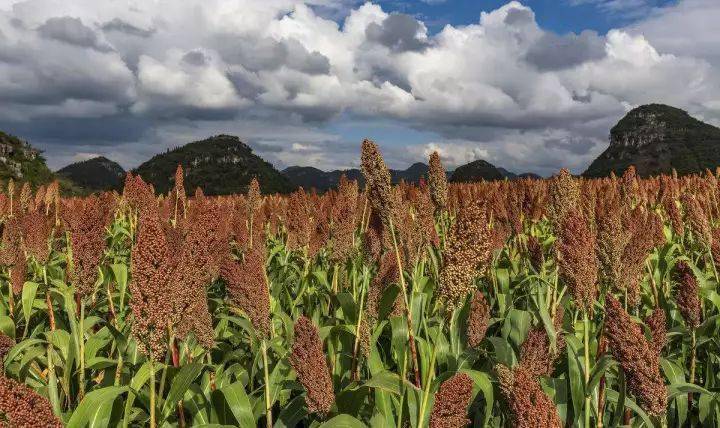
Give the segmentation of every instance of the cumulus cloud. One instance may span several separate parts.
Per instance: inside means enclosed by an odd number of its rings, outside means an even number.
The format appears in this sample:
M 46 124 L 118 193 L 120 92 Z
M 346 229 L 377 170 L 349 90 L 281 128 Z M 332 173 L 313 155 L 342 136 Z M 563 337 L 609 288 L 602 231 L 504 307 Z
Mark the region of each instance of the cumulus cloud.
M 715 0 L 683 0 L 674 6 L 653 10 L 648 18 L 628 28 L 616 29 L 602 35 L 592 31 L 557 35 L 540 27 L 531 8 L 516 1 L 483 13 L 473 25 L 448 26 L 430 35 L 424 22 L 413 16 L 389 12 L 370 2 L 360 5 L 354 0 L 205 0 L 138 2 L 131 8 L 115 1 L 0 0 L 0 8 L 0 127 L 33 139 L 51 154 L 100 152 L 91 145 L 102 146 L 105 154 L 134 150 L 134 154 L 121 156 L 128 165 L 164 148 L 222 132 L 239 134 L 277 164 L 308 163 L 323 168 L 355 165 L 358 145 L 334 129 L 350 119 L 370 124 L 365 135 L 373 137 L 372 123 L 383 119 L 424 138 L 410 143 L 397 136 L 385 149 L 393 167 L 423 159 L 432 146 L 442 151 L 452 165 L 483 157 L 510 170 L 549 173 L 563 165 L 581 171 L 606 145 L 608 129 L 631 107 L 648 102 L 663 102 L 681 107 L 708 121 L 720 121 L 720 41 L 714 33 L 700 29 L 720 18 L 720 7 Z M 636 10 L 646 3 L 640 0 L 588 0 L 607 10 Z

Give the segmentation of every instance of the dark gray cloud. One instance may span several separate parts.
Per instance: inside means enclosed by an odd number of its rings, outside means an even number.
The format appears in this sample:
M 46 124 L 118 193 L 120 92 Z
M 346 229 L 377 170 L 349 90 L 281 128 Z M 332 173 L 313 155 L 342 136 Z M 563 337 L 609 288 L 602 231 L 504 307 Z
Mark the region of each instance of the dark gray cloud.
M 544 33 L 529 49 L 525 57 L 529 63 L 544 71 L 565 69 L 590 61 L 600 59 L 605 56 L 605 40 L 595 32 L 586 30 L 578 34 L 571 33 L 563 36 L 550 32 Z
M 0 129 L 18 135 L 33 142 L 41 141 L 49 145 L 86 144 L 99 146 L 112 145 L 124 142 L 134 141 L 142 137 L 154 124 L 148 119 L 126 114 L 120 114 L 104 117 L 100 120 L 89 118 L 64 118 L 50 117 L 39 120 L 26 122 L 0 122 Z
M 552 149 L 556 149 L 578 155 L 585 155 L 591 152 L 597 142 L 591 139 L 579 137 L 567 137 L 565 138 L 553 138 L 545 140 L 544 143 L 545 148 Z
M 205 53 L 200 50 L 194 50 L 185 54 L 182 59 L 186 63 L 197 66 L 201 66 L 205 65 L 209 62 L 209 58 L 205 54 Z
M 514 26 L 522 26 L 532 24 L 534 24 L 534 13 L 528 9 L 513 8 L 508 11 L 504 21 L 507 25 Z
M 389 15 L 381 24 L 373 23 L 367 26 L 365 32 L 368 40 L 381 44 L 397 52 L 412 51 L 419 51 L 424 49 L 428 46 L 427 41 L 418 38 L 418 34 L 422 31 L 423 27 L 415 18 L 409 15 L 397 13 Z
M 106 32 L 118 32 L 133 36 L 139 37 L 146 38 L 152 35 L 156 31 L 153 29 L 146 29 L 140 28 L 124 21 L 118 18 L 114 18 L 114 19 L 105 23 L 101 26 L 102 30 Z
M 81 47 L 92 48 L 104 51 L 112 50 L 109 45 L 100 42 L 97 35 L 94 30 L 84 25 L 80 19 L 66 16 L 64 17 L 54 17 L 49 19 L 37 29 L 38 33 L 43 37 L 63 42 Z
M 238 64 L 250 71 L 274 71 L 283 66 L 311 75 L 329 74 L 330 70 L 330 61 L 326 56 L 316 51 L 310 52 L 299 42 L 295 38 L 283 39 L 279 41 L 268 37 L 240 38 L 224 35 L 219 37 L 219 43 L 218 48 L 223 59 L 230 64 Z

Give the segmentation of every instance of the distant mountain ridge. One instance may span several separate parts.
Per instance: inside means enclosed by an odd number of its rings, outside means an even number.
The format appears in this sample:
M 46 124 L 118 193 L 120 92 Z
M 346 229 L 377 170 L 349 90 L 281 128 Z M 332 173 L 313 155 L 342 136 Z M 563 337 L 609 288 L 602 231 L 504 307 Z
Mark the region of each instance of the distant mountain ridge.
M 283 170 L 282 173 L 292 183 L 305 189 L 309 190 L 314 188 L 321 193 L 337 186 L 342 175 L 351 180 L 357 180 L 360 187 L 364 186 L 364 178 L 360 169 L 355 168 L 343 170 L 323 171 L 315 167 L 299 166 L 292 166 Z M 427 178 L 429 169 L 428 165 L 421 162 L 418 162 L 413 164 L 405 170 L 390 170 L 392 183 L 396 184 L 403 180 L 409 183 L 418 183 L 421 178 Z
M 720 163 L 720 129 L 696 119 L 683 110 L 662 104 L 648 104 L 631 110 L 610 130 L 610 145 L 598 158 L 593 161 L 583 175 L 590 177 L 606 176 L 613 172 L 620 176 L 630 165 L 634 165 L 639 176 L 647 176 L 671 173 L 674 168 L 679 174 L 701 173 L 706 169 L 714 170 Z
M 166 193 L 173 188 L 177 166 L 182 164 L 184 171 L 184 185 L 187 192 L 192 193 L 199 186 L 206 195 L 217 195 L 237 193 L 245 193 L 253 177 L 257 178 L 264 193 L 288 193 L 296 187 L 269 163 L 253 153 L 252 149 L 235 136 L 225 135 L 218 135 L 203 140 L 190 143 L 154 156 L 132 171 L 154 186 L 157 192 Z
M 87 191 L 97 191 L 120 190 L 122 189 L 125 171 L 119 164 L 103 156 L 99 156 L 90 159 L 74 163 L 66 166 L 57 171 L 57 174 L 70 180 Z
M 314 167 L 291 166 L 283 170 L 282 174 L 294 184 L 308 190 L 313 188 L 321 192 L 334 188 L 338 185 L 340 178 L 343 174 L 349 179 L 358 181 L 360 186 L 364 186 L 364 179 L 359 169 L 324 171 Z M 484 180 L 489 181 L 507 179 L 511 180 L 528 177 L 533 178 L 541 178 L 535 174 L 527 173 L 518 175 L 503 168 L 498 168 L 483 160 L 476 160 L 447 173 L 449 180 L 456 182 L 470 182 Z M 404 170 L 390 169 L 392 183 L 396 184 L 403 180 L 409 183 L 418 183 L 421 179 L 427 179 L 429 168 L 427 164 L 418 161 Z
M 485 160 L 476 160 L 459 167 L 452 173 L 451 180 L 453 182 L 475 182 L 483 180 L 488 181 L 505 179 L 506 175 L 502 171 L 504 171 L 507 175 L 507 171 L 499 169 Z

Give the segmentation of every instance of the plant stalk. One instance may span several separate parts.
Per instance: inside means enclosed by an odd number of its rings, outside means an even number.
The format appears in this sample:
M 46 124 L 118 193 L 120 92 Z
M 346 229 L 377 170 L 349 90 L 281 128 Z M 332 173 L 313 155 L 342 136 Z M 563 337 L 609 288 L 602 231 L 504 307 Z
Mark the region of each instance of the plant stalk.
M 412 308 L 408 296 L 407 288 L 404 277 L 401 259 L 392 218 L 390 218 L 390 226 L 394 249 L 398 266 L 399 277 L 403 294 L 406 311 L 406 316 L 408 331 L 408 338 L 412 361 L 414 374 L 415 386 L 421 387 L 421 382 L 418 361 L 417 353 L 414 336 L 412 313 Z
M 267 348 L 267 344 L 266 339 L 263 338 L 261 342 L 261 349 L 263 361 L 264 379 L 265 383 L 264 388 L 265 401 L 266 415 L 266 428 L 272 428 L 273 424 L 272 415 L 272 410 L 270 393 L 269 372 L 268 363 Z
M 589 321 L 587 312 L 585 311 L 583 315 L 584 331 L 584 354 L 585 374 L 584 372 L 586 392 L 584 414 L 585 422 L 584 427 L 590 427 L 591 411 L 591 391 L 587 390 L 589 386 L 590 376 L 590 360 L 589 337 Z

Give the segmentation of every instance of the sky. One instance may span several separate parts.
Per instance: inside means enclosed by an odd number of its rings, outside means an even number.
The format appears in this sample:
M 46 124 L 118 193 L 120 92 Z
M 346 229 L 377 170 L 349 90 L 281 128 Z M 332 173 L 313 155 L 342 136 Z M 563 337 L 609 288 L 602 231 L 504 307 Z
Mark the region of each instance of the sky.
M 517 173 L 532 172 L 548 176 L 564 166 L 579 174 L 607 147 L 610 128 L 631 108 L 656 101 L 682 108 L 701 120 L 720 126 L 720 32 L 713 31 L 720 19 L 719 0 L 380 0 L 373 2 L 345 0 L 0 0 L 0 130 L 15 134 L 43 150 L 51 169 L 102 154 L 129 169 L 169 148 L 218 134 L 235 134 L 279 169 L 294 165 L 314 166 L 326 170 L 358 166 L 361 139 L 370 138 L 378 142 L 390 167 L 404 168 L 438 150 L 448 170 L 479 158 Z

